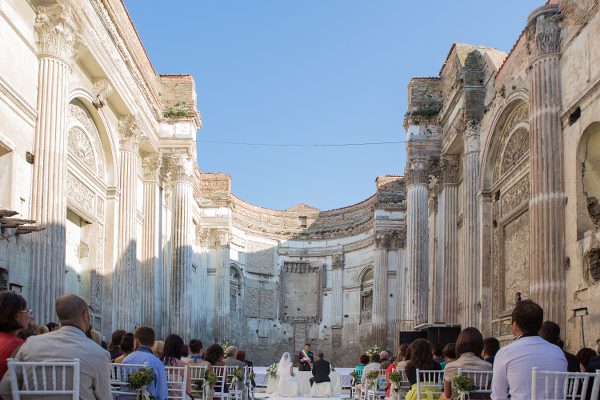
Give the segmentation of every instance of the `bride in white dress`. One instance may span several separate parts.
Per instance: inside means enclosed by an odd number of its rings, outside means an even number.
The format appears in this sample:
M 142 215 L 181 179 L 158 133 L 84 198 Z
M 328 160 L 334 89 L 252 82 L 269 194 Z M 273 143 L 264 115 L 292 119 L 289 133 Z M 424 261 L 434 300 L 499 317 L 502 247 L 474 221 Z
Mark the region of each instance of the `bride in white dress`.
M 277 370 L 278 381 L 276 389 L 274 395 L 285 397 L 298 397 L 298 383 L 297 379 L 294 374 L 293 365 L 291 361 L 290 354 L 286 352 L 282 356 L 279 362 Z

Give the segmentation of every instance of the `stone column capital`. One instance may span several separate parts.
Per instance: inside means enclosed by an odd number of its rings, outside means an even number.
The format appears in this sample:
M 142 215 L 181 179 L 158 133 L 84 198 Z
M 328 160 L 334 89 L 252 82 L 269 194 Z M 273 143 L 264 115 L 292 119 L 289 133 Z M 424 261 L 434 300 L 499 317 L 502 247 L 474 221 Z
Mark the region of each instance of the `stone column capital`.
M 466 155 L 480 152 L 480 121 L 476 120 L 469 120 L 465 125 L 463 136 L 463 140 L 464 154 Z
M 441 158 L 439 166 L 440 176 L 441 181 L 444 185 L 447 184 L 457 184 L 459 176 L 459 168 L 458 162 L 454 156 L 445 156 Z
M 121 150 L 136 152 L 137 153 L 140 144 L 145 135 L 143 133 L 139 124 L 139 118 L 135 115 L 130 115 L 120 118 L 119 122 L 120 142 Z
M 162 160 L 160 153 L 147 153 L 142 156 L 143 177 L 145 181 L 158 181 L 159 177 Z
M 175 153 L 163 153 L 162 156 L 162 172 L 163 180 L 168 183 L 169 182 L 174 183 L 179 181 L 184 182 L 193 183 L 194 179 L 194 161 L 191 155 L 186 152 L 177 152 Z
M 408 163 L 405 172 L 405 177 L 406 185 L 409 186 L 423 184 L 423 185 L 428 184 L 429 180 L 429 174 L 427 162 L 424 160 L 415 160 Z
M 392 237 L 391 232 L 377 232 L 375 235 L 375 240 L 376 248 L 379 249 L 389 249 L 391 244 L 391 239 Z
M 540 8 L 529 16 L 528 37 L 530 42 L 529 51 L 534 59 L 542 56 L 560 53 L 561 50 L 560 41 L 561 32 L 560 21 L 562 17 L 559 11 L 559 6 L 555 5 L 547 5 Z
M 231 237 L 229 230 L 225 229 L 217 229 L 215 233 L 216 235 L 216 241 L 218 246 L 222 248 L 224 247 L 228 247 L 230 244 L 230 235 Z
M 36 8 L 36 15 L 34 25 L 36 36 L 36 43 L 38 47 L 40 57 L 56 57 L 70 66 L 75 56 L 77 44 L 79 40 L 78 30 L 69 8 L 62 4 L 56 4 L 49 6 L 40 6 Z

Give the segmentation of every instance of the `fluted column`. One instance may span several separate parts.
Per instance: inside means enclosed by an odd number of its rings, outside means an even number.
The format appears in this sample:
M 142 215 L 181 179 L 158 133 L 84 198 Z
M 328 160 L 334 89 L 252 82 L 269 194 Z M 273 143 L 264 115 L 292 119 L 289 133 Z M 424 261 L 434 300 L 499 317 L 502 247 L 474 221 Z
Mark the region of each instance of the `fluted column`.
M 127 330 L 132 330 L 139 323 L 141 302 L 138 302 L 139 297 L 134 288 L 139 288 L 137 273 L 137 259 L 136 255 L 137 239 L 137 183 L 139 156 L 138 150 L 142 135 L 136 116 L 130 115 L 120 120 L 119 124 L 120 136 L 120 175 L 119 180 L 121 192 L 119 204 L 118 234 L 117 253 L 119 258 L 115 267 L 113 285 L 113 329 L 121 328 Z
M 375 252 L 375 259 L 373 289 L 372 326 L 372 333 L 375 343 L 385 348 L 386 344 L 386 321 L 387 299 L 388 287 L 387 283 L 388 261 L 388 251 L 390 244 L 390 233 L 384 232 L 376 233 L 375 242 L 376 247 Z
M 177 333 L 186 339 L 191 339 L 191 323 L 192 315 L 191 311 L 192 303 L 190 285 L 192 269 L 193 241 L 192 213 L 193 199 L 193 175 L 194 162 L 188 154 L 170 156 L 172 176 L 172 210 L 173 214 L 172 221 L 172 261 L 170 283 L 170 291 L 171 295 L 169 311 L 170 330 Z
M 343 275 L 344 253 L 338 253 L 333 255 L 332 270 L 332 287 L 331 310 L 332 326 L 342 327 L 343 321 Z
M 442 314 L 442 321 L 446 323 L 456 323 L 458 314 L 458 231 L 457 227 L 458 207 L 458 164 L 454 157 L 447 157 L 442 160 L 440 167 L 440 172 L 442 184 L 439 203 L 439 208 L 442 209 L 439 220 L 441 237 L 438 237 L 438 247 L 440 255 L 439 260 L 440 261 L 437 272 L 442 278 L 442 284 L 433 289 L 442 293 L 442 300 L 441 304 Z
M 532 45 L 530 80 L 530 162 L 531 186 L 530 209 L 530 290 L 532 299 L 543 306 L 545 319 L 553 320 L 563 327 L 566 322 L 565 309 L 566 299 L 565 276 L 565 207 L 566 199 L 563 176 L 563 141 L 560 116 L 561 108 L 560 63 L 560 17 L 558 5 L 547 5 L 540 8 L 530 15 L 528 28 Z
M 142 255 L 140 297 L 145 300 L 141 302 L 141 321 L 142 325 L 155 326 L 155 283 L 157 279 L 159 269 L 159 253 L 160 239 L 159 235 L 160 215 L 160 190 L 159 186 L 160 158 L 160 154 L 146 154 L 142 159 L 143 173 L 143 205 L 144 217 L 142 243 Z
M 407 196 L 407 218 L 406 227 L 407 231 L 406 244 L 407 283 L 406 292 L 406 319 L 412 327 L 427 321 L 429 281 L 428 276 L 428 223 L 427 219 L 428 197 L 428 174 L 425 168 L 425 162 L 410 165 L 406 172 Z
M 54 300 L 64 292 L 66 203 L 65 182 L 67 149 L 66 144 L 67 128 L 66 123 L 68 94 L 71 69 L 77 38 L 76 27 L 68 9 L 61 5 L 56 5 L 51 7 L 38 7 L 35 21 L 36 41 L 39 51 L 38 91 L 34 149 L 35 159 L 33 170 L 31 217 L 47 229 L 32 235 L 32 249 L 29 296 L 29 301 L 38 322 L 55 321 Z
M 223 228 L 217 231 L 217 264 L 215 292 L 216 297 L 215 302 L 215 333 L 216 339 L 221 341 L 229 338 L 230 293 L 230 272 L 229 259 L 230 255 L 229 238 L 229 232 Z

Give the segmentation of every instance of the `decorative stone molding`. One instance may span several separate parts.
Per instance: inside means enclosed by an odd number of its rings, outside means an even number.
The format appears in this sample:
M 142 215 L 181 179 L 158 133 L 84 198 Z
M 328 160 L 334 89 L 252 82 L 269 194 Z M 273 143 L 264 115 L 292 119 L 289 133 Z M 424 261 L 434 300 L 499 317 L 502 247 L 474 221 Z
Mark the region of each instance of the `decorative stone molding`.
M 189 153 L 185 152 L 186 153 L 162 153 L 162 160 L 163 169 L 162 173 L 163 179 L 166 183 L 173 183 L 179 181 L 183 181 L 193 183 L 194 181 L 194 161 Z
M 463 136 L 463 143 L 464 151 L 465 155 L 473 153 L 480 153 L 480 129 L 481 125 L 479 120 L 471 120 L 466 123 Z
M 380 232 L 375 234 L 375 240 L 376 248 L 381 249 L 388 249 L 390 248 L 391 240 L 391 232 Z
M 230 245 L 230 242 L 231 236 L 228 230 L 226 229 L 218 229 L 216 232 L 216 236 L 217 244 L 221 247 L 226 247 Z
M 155 181 L 159 179 L 159 175 L 162 163 L 161 153 L 148 153 L 143 155 L 142 160 L 143 174 L 144 180 L 149 181 Z
M 530 23 L 532 26 L 533 34 L 531 38 L 534 43 L 534 56 L 542 56 L 550 54 L 555 54 L 560 52 L 560 41 L 561 29 L 560 24 L 561 16 L 558 7 L 554 6 L 550 6 L 543 9 L 531 17 Z
M 137 153 L 140 143 L 144 136 L 139 125 L 139 118 L 135 115 L 129 115 L 124 117 L 119 120 L 119 131 L 121 135 L 120 140 L 121 150 L 131 151 Z
M 105 175 L 105 171 L 102 146 L 99 132 L 91 116 L 81 103 L 76 102 L 69 105 L 69 125 L 72 126 L 68 134 L 68 148 L 71 153 L 82 162 L 82 164 L 88 168 L 99 180 L 104 181 Z
M 97 108 L 102 108 L 107 102 L 108 97 L 112 94 L 112 87 L 107 79 L 100 79 L 93 83 L 93 89 L 94 97 L 92 101 L 93 105 Z
M 79 38 L 76 25 L 72 17 L 70 9 L 61 4 L 57 4 L 52 6 L 41 6 L 36 9 L 37 13 L 34 25 L 37 34 L 36 41 L 39 51 L 39 56 L 45 56 L 56 57 L 70 66 L 76 52 L 76 44 Z
M 454 156 L 449 156 L 451 157 L 446 156 L 441 159 L 439 168 L 440 174 L 440 178 L 443 184 L 457 184 L 459 179 L 459 172 L 458 163 Z
M 410 166 L 406 169 L 405 173 L 405 177 L 407 186 L 414 185 L 424 184 L 428 184 L 429 180 L 429 174 L 424 164 L 419 164 L 415 166 Z

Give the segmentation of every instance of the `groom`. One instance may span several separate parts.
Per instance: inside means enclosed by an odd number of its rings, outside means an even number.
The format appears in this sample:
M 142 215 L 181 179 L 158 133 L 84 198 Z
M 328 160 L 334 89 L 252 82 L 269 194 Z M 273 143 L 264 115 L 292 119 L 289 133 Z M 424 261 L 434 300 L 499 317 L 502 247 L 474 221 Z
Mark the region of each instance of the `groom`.
M 310 350 L 311 345 L 308 343 L 306 343 L 303 350 L 300 352 L 299 357 L 300 363 L 299 367 L 299 371 L 311 371 L 314 362 L 314 358 L 313 354 Z

